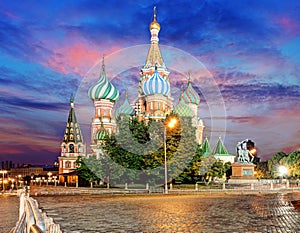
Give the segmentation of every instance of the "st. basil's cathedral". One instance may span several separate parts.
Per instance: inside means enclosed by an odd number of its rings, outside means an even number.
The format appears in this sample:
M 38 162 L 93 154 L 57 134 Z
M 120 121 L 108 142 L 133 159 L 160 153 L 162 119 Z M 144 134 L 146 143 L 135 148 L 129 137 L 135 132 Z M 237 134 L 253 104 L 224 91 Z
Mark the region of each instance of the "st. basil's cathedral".
M 150 120 L 158 121 L 163 120 L 172 112 L 179 116 L 188 117 L 192 117 L 192 124 L 196 129 L 196 139 L 198 144 L 202 146 L 202 138 L 204 126 L 203 122 L 200 118 L 198 112 L 200 101 L 200 96 L 194 88 L 189 77 L 187 85 L 183 90 L 180 96 L 179 103 L 174 107 L 174 100 L 171 94 L 170 78 L 169 76 L 170 72 L 167 67 L 162 56 L 159 45 L 159 38 L 160 24 L 157 22 L 155 8 L 153 20 L 149 26 L 151 36 L 150 45 L 145 63 L 141 69 L 139 76 L 139 80 L 137 89 L 138 93 L 138 98 L 130 105 L 127 94 L 123 104 L 113 114 L 113 108 L 115 104 L 119 99 L 119 92 L 115 86 L 108 80 L 105 68 L 104 57 L 102 63 L 102 69 L 99 80 L 89 88 L 88 95 L 93 102 L 95 111 L 91 124 L 91 136 L 90 153 L 87 153 L 86 147 L 79 125 L 76 118 L 74 106 L 74 100 L 72 97 L 68 120 L 60 150 L 61 152 L 58 158 L 59 166 L 60 182 L 75 183 L 76 176 L 71 175 L 76 167 L 76 161 L 78 156 L 88 156 L 93 155 L 97 157 L 101 155 L 101 141 L 106 134 L 115 134 L 117 130 L 116 115 L 125 114 L 129 116 L 136 117 L 141 121 L 146 123 Z

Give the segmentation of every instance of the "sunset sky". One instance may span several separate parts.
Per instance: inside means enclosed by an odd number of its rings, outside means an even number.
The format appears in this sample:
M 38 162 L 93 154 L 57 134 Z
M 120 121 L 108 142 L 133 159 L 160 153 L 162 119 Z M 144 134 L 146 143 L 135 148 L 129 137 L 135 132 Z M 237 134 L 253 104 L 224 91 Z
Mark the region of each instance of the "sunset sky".
M 131 102 L 136 98 L 139 72 L 145 61 L 150 38 L 149 24 L 153 19 L 153 7 L 157 6 L 157 20 L 160 24 L 159 42 L 166 65 L 170 71 L 171 91 L 177 105 L 181 86 L 186 84 L 186 75 L 190 73 L 193 84 L 201 97 L 199 112 L 206 126 L 204 135 L 210 139 L 212 148 L 219 136 L 223 139 L 228 151 L 234 154 L 237 142 L 249 138 L 255 142 L 260 156 L 263 160 L 280 151 L 288 153 L 300 147 L 300 1 L 268 0 L 223 0 L 125 1 L 121 0 L 103 1 L 68 1 L 54 0 L 50 1 L 18 0 L 14 1 L 2 0 L 0 6 L 0 161 L 11 160 L 16 163 L 51 164 L 56 160 L 68 116 L 70 95 L 74 93 L 76 111 L 85 139 L 89 143 L 89 123 L 93 115 L 92 104 L 82 84 L 95 82 L 97 78 L 91 78 L 89 73 L 93 67 L 100 67 L 103 55 L 105 58 L 108 78 L 120 89 L 121 99 L 117 106 L 122 102 L 126 88 L 130 89 L 129 98 Z M 205 70 L 205 75 L 199 75 L 200 70 Z

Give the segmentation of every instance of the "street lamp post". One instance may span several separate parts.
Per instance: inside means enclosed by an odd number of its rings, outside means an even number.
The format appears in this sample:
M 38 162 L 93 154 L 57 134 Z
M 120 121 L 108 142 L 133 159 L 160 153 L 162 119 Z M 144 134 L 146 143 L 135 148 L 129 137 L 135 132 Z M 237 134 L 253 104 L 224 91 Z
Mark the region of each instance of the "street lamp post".
M 6 170 L 1 170 L 0 173 L 2 173 L 2 190 L 4 193 L 4 174 L 8 173 L 7 172 Z
M 165 182 L 164 180 L 165 186 L 165 194 L 168 194 L 168 187 L 167 180 L 168 182 L 167 177 L 167 161 L 166 146 L 166 125 L 164 128 L 164 174 Z
M 164 179 L 165 186 L 164 184 L 165 188 L 165 194 L 168 194 L 168 180 L 167 175 L 168 177 L 167 172 L 167 156 L 166 149 L 167 145 L 166 141 L 167 127 L 168 125 L 169 128 L 173 128 L 176 124 L 177 123 L 177 119 L 173 118 L 172 118 L 167 125 L 166 127 L 165 125 L 164 128 L 164 175 L 165 181 Z
M 52 173 L 50 172 L 47 173 L 48 177 L 47 181 L 47 185 L 48 187 L 48 182 L 52 181 L 51 180 L 51 177 Z

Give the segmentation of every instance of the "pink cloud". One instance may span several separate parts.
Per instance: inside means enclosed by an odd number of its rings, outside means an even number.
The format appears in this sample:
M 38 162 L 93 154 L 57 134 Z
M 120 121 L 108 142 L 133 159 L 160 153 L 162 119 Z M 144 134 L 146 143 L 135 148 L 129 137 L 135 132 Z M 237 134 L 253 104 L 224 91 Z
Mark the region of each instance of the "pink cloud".
M 120 49 L 119 47 L 111 47 L 110 50 L 104 52 L 97 51 L 97 48 L 88 45 L 84 43 L 77 42 L 70 46 L 62 47 L 63 48 L 54 49 L 52 57 L 51 55 L 46 62 L 46 65 L 52 69 L 58 72 L 65 74 L 75 73 L 81 76 L 85 75 L 88 70 L 98 61 L 102 58 L 103 55 L 111 53 Z
M 275 18 L 275 22 L 279 24 L 285 31 L 294 35 L 298 34 L 299 32 L 299 25 L 294 19 L 286 17 L 281 17 L 276 19 Z

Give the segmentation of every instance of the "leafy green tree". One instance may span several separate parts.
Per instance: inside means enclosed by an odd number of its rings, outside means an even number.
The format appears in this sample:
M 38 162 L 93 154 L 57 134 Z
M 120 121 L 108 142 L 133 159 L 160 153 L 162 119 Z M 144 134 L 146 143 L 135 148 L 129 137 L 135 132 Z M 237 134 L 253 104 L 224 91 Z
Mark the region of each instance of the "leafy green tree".
M 175 115 L 171 115 L 166 118 L 164 122 L 154 122 L 150 121 L 146 124 L 134 118 L 130 118 L 122 115 L 118 120 L 118 132 L 114 135 L 105 137 L 102 144 L 103 154 L 98 161 L 90 161 L 97 167 L 92 171 L 104 180 L 108 176 L 110 181 L 115 183 L 120 182 L 150 182 L 154 183 L 159 180 L 163 181 L 164 175 L 164 129 L 166 129 L 166 152 L 168 164 L 168 174 L 169 180 L 176 177 L 188 168 L 189 171 L 186 174 L 187 179 L 194 179 L 187 176 L 198 177 L 200 163 L 200 159 L 202 152 L 196 142 L 195 137 L 195 130 L 192 126 L 191 118 L 186 118 L 180 119 Z M 167 126 L 168 122 L 173 118 L 177 118 L 177 123 L 172 129 Z M 88 167 L 94 168 L 92 163 Z
M 192 125 L 192 119 L 189 117 L 182 117 L 178 118 L 178 124 L 175 129 L 170 129 L 166 126 L 168 131 L 167 144 L 167 154 L 168 162 L 169 178 L 175 178 L 177 177 L 188 168 L 195 155 L 197 148 L 195 129 Z M 170 116 L 170 118 L 177 117 L 175 116 Z M 166 121 L 167 123 L 169 119 L 167 117 Z
M 201 175 L 203 177 L 204 181 L 208 183 L 210 182 L 212 178 L 211 174 L 213 173 L 209 171 L 217 160 L 212 154 L 208 155 L 209 156 L 204 157 L 200 165 L 199 171 L 199 175 Z
M 269 179 L 271 178 L 271 174 L 268 167 L 268 161 L 262 161 L 257 163 L 255 168 L 256 176 L 259 179 Z
M 199 173 L 200 168 L 203 157 L 203 154 L 201 145 L 197 145 L 196 151 L 194 156 L 193 158 L 185 169 L 176 180 L 177 180 L 184 183 L 193 183 L 197 182 L 200 178 L 201 177 Z
M 288 169 L 288 175 L 292 177 L 296 178 L 300 177 L 300 152 L 298 151 L 293 151 L 295 152 L 291 152 L 288 156 L 284 158 L 284 162 Z
M 76 169 L 77 174 L 81 180 L 82 179 L 84 181 L 89 182 L 101 179 L 101 177 L 97 176 L 90 168 L 98 170 L 96 163 L 99 165 L 97 160 L 96 162 L 94 158 L 87 159 L 83 159 L 83 158 L 79 156 L 76 161 L 76 163 L 78 166 Z
M 268 169 L 270 172 L 272 178 L 277 178 L 278 176 L 278 167 L 283 164 L 284 160 L 282 159 L 288 156 L 283 152 L 279 152 L 275 154 L 274 154 L 270 160 L 268 160 Z

